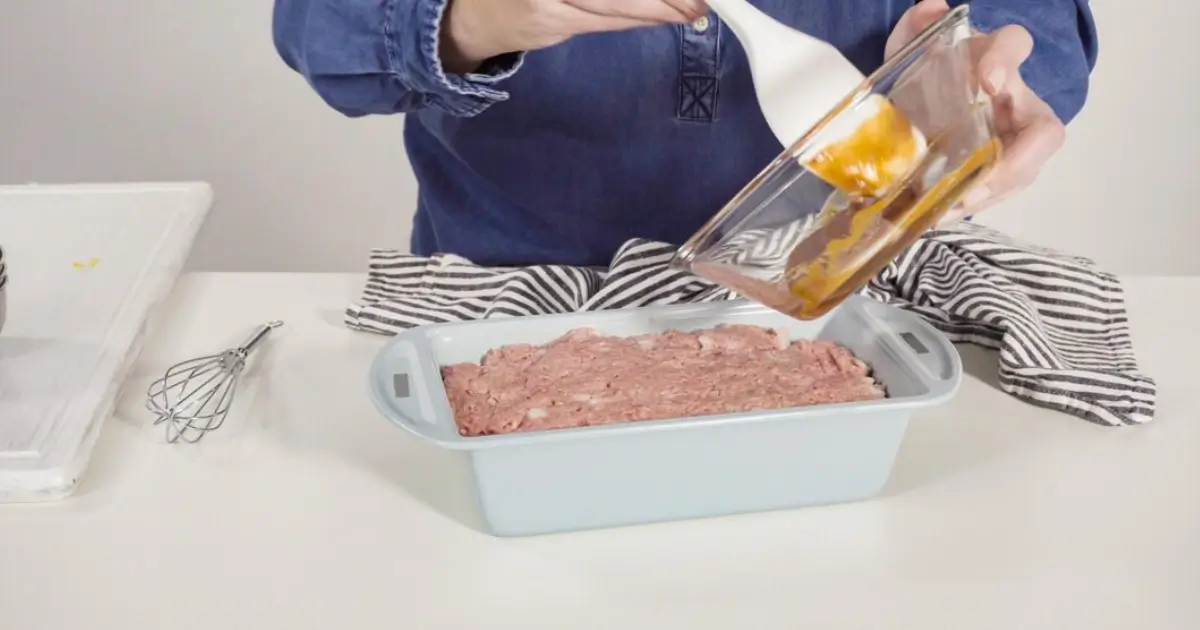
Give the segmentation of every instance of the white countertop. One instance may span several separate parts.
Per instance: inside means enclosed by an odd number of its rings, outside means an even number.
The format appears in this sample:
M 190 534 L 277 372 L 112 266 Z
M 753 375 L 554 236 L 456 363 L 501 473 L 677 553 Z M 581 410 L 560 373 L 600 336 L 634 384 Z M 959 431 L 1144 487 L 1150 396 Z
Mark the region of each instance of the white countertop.
M 384 339 L 341 327 L 341 311 L 359 288 L 358 275 L 203 274 L 184 277 L 154 329 L 116 417 L 103 427 L 89 470 L 74 497 L 58 504 L 0 506 L 0 630 L 269 629 L 592 628 L 833 628 L 940 629 L 1190 629 L 1200 628 L 1200 395 L 1190 360 L 1200 355 L 1200 337 L 1193 325 L 1200 279 L 1136 278 L 1127 280 L 1134 335 L 1141 364 L 1160 384 L 1159 418 L 1146 427 L 1106 428 L 1026 405 L 994 389 L 991 358 L 979 351 L 963 350 L 971 375 L 953 404 L 914 419 L 884 496 L 857 504 L 526 539 L 494 539 L 471 530 L 462 460 L 416 442 L 380 419 L 365 395 L 365 370 Z M 275 334 L 226 426 L 195 446 L 161 444 L 141 406 L 145 386 L 170 362 L 235 343 L 259 323 L 278 318 L 288 323 Z

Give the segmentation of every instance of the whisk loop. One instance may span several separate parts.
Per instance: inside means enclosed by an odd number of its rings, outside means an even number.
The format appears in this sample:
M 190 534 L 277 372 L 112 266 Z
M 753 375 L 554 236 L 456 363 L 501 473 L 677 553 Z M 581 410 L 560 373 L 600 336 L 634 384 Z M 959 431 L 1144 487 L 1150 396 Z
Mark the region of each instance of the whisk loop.
M 163 376 L 151 384 L 147 392 L 147 408 L 157 416 L 154 425 L 165 424 L 167 442 L 172 443 L 182 440 L 189 443 L 195 443 L 208 433 L 221 427 L 234 400 L 239 379 L 249 356 L 263 341 L 273 329 L 283 325 L 282 321 L 272 321 L 262 326 L 240 346 L 215 354 L 183 361 L 169 368 Z

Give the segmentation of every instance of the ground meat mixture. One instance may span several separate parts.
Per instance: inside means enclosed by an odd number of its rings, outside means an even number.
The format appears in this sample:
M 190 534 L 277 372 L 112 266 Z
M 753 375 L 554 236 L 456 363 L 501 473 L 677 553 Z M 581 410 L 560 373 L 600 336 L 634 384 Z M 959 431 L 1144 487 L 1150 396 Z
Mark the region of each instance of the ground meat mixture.
M 828 341 L 791 341 L 778 331 L 755 326 L 728 325 L 695 332 L 669 331 L 665 333 L 626 338 L 602 335 L 591 329 L 577 329 L 544 346 L 510 345 L 487 352 L 480 364 L 467 363 L 443 367 L 442 376 L 461 435 L 475 436 L 748 411 L 786 408 L 825 403 L 861 401 L 884 398 L 884 388 L 871 376 L 869 367 L 843 347 Z

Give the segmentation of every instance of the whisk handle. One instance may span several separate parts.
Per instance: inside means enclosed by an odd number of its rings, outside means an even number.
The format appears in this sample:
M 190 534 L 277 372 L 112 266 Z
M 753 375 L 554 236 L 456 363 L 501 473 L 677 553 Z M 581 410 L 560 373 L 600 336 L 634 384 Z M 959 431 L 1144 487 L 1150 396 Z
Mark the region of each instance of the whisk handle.
M 273 329 L 282 326 L 283 321 L 272 321 L 262 326 L 239 347 L 242 354 L 247 355 L 255 349 L 269 334 Z

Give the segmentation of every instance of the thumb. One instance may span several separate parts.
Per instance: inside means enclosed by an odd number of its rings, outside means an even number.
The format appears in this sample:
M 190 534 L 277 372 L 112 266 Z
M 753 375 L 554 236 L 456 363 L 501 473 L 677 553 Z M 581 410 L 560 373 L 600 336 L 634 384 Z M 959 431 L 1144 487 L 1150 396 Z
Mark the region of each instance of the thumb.
M 916 30 L 918 32 L 931 24 L 951 9 L 947 0 L 921 0 L 907 12 L 905 17 L 913 21 L 914 24 L 919 24 Z
M 893 55 L 925 29 L 949 12 L 950 8 L 946 0 L 922 0 L 905 12 L 893 30 L 885 45 L 885 56 L 889 58 Z

